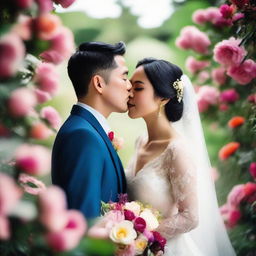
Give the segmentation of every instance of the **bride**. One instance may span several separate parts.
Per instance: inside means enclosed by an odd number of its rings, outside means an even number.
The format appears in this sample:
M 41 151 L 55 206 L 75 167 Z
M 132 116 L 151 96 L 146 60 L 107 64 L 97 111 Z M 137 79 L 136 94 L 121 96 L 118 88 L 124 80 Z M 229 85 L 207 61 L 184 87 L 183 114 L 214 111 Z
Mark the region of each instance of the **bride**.
M 131 97 L 128 104 L 129 108 L 128 114 L 130 118 L 143 118 L 147 127 L 147 134 L 139 137 L 136 141 L 135 153 L 126 170 L 129 200 L 137 200 L 151 205 L 162 213 L 163 217 L 157 230 L 168 240 L 164 255 L 173 256 L 228 256 L 235 255 L 219 213 L 214 186 L 210 176 L 210 165 L 206 148 L 193 88 L 188 78 L 184 75 L 179 67 L 166 61 L 150 58 L 146 58 L 137 63 L 136 69 L 131 79 L 132 87 Z

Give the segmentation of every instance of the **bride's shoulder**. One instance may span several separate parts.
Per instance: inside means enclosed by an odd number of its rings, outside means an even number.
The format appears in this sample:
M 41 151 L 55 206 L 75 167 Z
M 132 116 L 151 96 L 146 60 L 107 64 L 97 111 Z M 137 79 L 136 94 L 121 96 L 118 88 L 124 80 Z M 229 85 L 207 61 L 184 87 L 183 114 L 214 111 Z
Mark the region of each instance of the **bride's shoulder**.
M 172 159 L 180 156 L 181 157 L 186 155 L 190 155 L 189 153 L 188 146 L 184 139 L 181 137 L 176 137 L 172 139 L 169 144 L 166 151 L 167 151 L 167 155 L 171 157 Z

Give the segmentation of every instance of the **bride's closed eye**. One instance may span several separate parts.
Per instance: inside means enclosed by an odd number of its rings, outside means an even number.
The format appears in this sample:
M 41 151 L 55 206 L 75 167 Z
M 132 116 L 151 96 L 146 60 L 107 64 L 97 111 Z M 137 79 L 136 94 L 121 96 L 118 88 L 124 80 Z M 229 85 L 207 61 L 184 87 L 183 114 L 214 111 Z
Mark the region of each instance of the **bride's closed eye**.
M 140 91 L 144 89 L 145 88 L 134 88 L 135 91 Z

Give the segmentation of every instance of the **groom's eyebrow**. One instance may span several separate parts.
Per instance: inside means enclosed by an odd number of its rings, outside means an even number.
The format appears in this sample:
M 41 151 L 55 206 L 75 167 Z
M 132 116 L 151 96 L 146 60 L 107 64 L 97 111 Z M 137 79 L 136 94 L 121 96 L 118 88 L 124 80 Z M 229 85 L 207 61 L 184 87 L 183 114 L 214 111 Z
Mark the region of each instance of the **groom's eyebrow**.
M 128 75 L 129 71 L 127 70 L 126 69 L 123 73 L 123 75 Z

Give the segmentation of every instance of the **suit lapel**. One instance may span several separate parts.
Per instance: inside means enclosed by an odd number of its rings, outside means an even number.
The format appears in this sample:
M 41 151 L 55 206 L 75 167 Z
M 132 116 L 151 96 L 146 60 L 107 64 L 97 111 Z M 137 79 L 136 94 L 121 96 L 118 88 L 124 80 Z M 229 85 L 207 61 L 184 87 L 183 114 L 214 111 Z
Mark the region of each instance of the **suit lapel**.
M 126 191 L 126 184 L 124 172 L 121 162 L 110 140 L 100 124 L 97 120 L 90 112 L 83 108 L 77 105 L 74 105 L 72 109 L 71 114 L 76 115 L 78 115 L 87 120 L 96 130 L 105 142 L 110 153 L 111 158 L 115 167 L 115 169 L 119 182 L 119 189 L 120 193 Z

